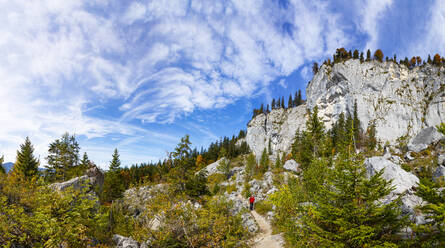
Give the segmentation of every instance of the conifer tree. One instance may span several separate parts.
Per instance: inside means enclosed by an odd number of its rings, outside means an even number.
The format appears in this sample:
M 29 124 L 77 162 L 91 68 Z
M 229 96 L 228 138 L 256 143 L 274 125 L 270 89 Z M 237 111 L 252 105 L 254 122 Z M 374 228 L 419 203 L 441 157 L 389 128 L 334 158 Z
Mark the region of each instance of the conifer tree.
M 25 142 L 20 145 L 20 150 L 17 151 L 16 161 L 13 167 L 12 172 L 15 177 L 18 178 L 28 179 L 38 174 L 38 170 L 39 162 L 33 155 L 34 149 L 29 138 L 30 137 L 26 137 Z
M 3 168 L 4 156 L 3 156 L 1 157 L 0 158 L 0 175 L 3 174 L 7 173 L 6 172 L 4 166 Z
M 325 247 L 397 247 L 398 238 L 397 234 L 407 223 L 407 218 L 401 217 L 400 198 L 390 203 L 384 203 L 380 201 L 392 191 L 391 183 L 382 178 L 383 170 L 368 178 L 366 174 L 366 170 L 362 164 L 362 160 L 355 156 L 350 157 L 346 154 L 341 154 L 335 163 L 334 168 L 329 171 L 325 183 L 318 185 L 319 189 L 312 197 L 312 204 L 303 205 L 297 215 L 301 217 L 295 224 L 295 229 L 291 235 L 295 235 L 294 246 Z
M 367 139 L 367 148 L 372 151 L 373 150 L 375 149 L 377 145 L 376 132 L 376 128 L 374 123 L 373 123 L 369 125 L 368 124 Z
M 285 108 L 284 95 L 281 99 L 281 107 L 284 108 Z
M 295 107 L 293 105 L 293 101 L 291 93 L 289 96 L 288 104 L 288 108 L 290 108 Z
M 440 189 L 440 183 L 434 182 L 427 178 L 423 178 L 418 186 L 416 194 L 421 197 L 425 201 L 424 205 L 420 206 L 420 209 L 426 218 L 425 223 L 414 227 L 414 230 L 417 235 L 417 242 L 423 244 L 423 247 L 445 247 L 445 191 Z
M 272 101 L 271 106 L 272 110 L 276 108 L 275 106 L 276 102 L 275 104 L 275 99 L 272 99 Z
M 374 58 L 380 62 L 384 61 L 383 60 L 383 56 L 384 58 L 383 52 L 379 49 L 377 49 L 374 54 Z
M 266 111 L 266 113 L 270 113 L 269 106 L 269 104 L 267 104 Z
M 427 64 L 428 62 L 428 64 L 432 64 L 431 56 L 428 54 Z
M 353 118 L 354 136 L 355 140 L 357 143 L 360 139 L 361 129 L 361 125 L 360 121 L 358 117 L 357 102 L 357 101 L 354 102 L 353 113 Z
M 112 159 L 110 162 L 109 169 L 106 173 L 101 197 L 103 202 L 110 202 L 117 198 L 121 198 L 125 189 L 125 185 L 123 183 L 120 172 L 121 172 L 120 166 L 121 164 L 117 148 L 113 151 Z
M 362 51 L 360 54 L 360 62 L 363 63 L 364 61 L 364 55 Z
M 297 101 L 298 105 L 301 105 L 303 102 L 301 92 L 301 90 L 298 90 L 298 94 L 297 98 L 298 100 Z
M 275 163 L 275 169 L 281 169 L 282 167 L 282 158 L 281 160 L 280 156 L 278 152 L 277 155 Z M 284 157 L 284 154 L 283 155 Z
M 113 153 L 112 158 L 112 159 L 109 166 L 109 171 L 110 171 L 114 172 L 119 171 L 121 164 L 119 156 L 120 158 L 120 156 L 116 147 Z
M 46 166 L 49 172 L 53 172 L 56 180 L 64 180 L 68 179 L 70 172 L 72 168 L 77 166 L 79 162 L 79 152 L 80 148 L 78 144 L 74 135 L 70 135 L 66 132 L 61 138 L 56 140 L 49 145 L 48 156 L 47 155 L 48 166 Z
M 252 153 L 249 153 L 249 155 L 247 157 L 245 173 L 246 173 L 246 177 L 250 179 L 252 176 L 256 167 L 257 167 L 257 163 L 255 157 L 256 156 Z
M 358 50 L 354 50 L 353 54 L 353 58 L 355 59 L 359 59 L 359 54 Z
M 371 57 L 371 52 L 368 48 L 366 56 L 366 61 L 370 61 Z
M 266 148 L 264 148 L 262 154 L 260 161 L 259 170 L 260 173 L 264 173 L 268 170 L 269 166 L 269 156 Z

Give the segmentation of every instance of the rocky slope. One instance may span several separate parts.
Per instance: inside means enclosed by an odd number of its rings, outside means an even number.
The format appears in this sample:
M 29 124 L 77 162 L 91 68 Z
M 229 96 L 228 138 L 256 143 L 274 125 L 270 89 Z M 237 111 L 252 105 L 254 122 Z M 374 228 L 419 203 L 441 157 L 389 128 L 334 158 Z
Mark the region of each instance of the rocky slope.
M 319 111 L 319 117 L 324 121 L 325 126 L 329 129 L 341 113 L 353 113 L 353 106 L 357 101 L 357 110 L 362 129 L 366 130 L 369 124 L 374 123 L 376 127 L 377 137 L 383 144 L 387 141 L 394 146 L 399 138 L 404 136 L 413 137 L 426 127 L 433 126 L 445 121 L 445 71 L 443 66 L 439 68 L 429 64 L 411 69 L 393 62 L 381 62 L 373 61 L 361 63 L 357 60 L 351 59 L 331 66 L 323 65 L 308 85 L 306 90 L 307 100 L 306 104 L 290 109 L 276 109 L 267 114 L 261 114 L 252 119 L 248 124 L 246 140 L 253 152 L 259 157 L 270 140 L 273 154 L 283 151 L 289 151 L 296 129 L 304 129 L 307 112 L 318 105 Z

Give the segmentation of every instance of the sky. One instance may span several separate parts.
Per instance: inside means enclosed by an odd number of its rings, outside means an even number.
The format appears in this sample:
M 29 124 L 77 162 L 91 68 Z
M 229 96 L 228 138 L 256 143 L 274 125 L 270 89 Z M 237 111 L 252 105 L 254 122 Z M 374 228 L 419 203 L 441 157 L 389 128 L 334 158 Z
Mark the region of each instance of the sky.
M 336 48 L 357 49 L 361 51 L 382 49 L 385 55 L 401 57 L 421 56 L 425 58 L 428 54 L 445 54 L 445 5 L 441 1 L 393 0 L 324 1 L 316 0 L 285 0 L 191 1 L 165 0 L 142 1 L 75 0 L 0 0 L 0 155 L 5 155 L 5 161 L 14 162 L 19 145 L 29 136 L 42 166 L 46 164 L 48 145 L 64 133 L 75 134 L 81 148 L 100 167 L 107 169 L 114 147 L 119 150 L 123 166 L 144 162 L 157 161 L 165 157 L 185 134 L 189 134 L 193 147 L 202 148 L 224 136 L 231 136 L 245 128 L 252 115 L 252 109 L 281 96 L 287 101 L 289 95 L 300 89 L 304 94 L 306 85 L 312 76 L 311 66 L 315 62 L 320 63 L 334 53 Z

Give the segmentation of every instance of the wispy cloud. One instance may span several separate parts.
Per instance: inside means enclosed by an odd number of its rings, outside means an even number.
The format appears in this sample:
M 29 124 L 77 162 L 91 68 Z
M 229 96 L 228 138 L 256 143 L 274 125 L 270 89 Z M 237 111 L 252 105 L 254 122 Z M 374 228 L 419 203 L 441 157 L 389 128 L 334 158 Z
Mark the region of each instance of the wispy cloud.
M 44 156 L 48 143 L 67 131 L 89 139 L 104 137 L 113 134 L 122 134 L 121 145 L 135 144 L 141 140 L 140 136 L 171 141 L 177 137 L 150 129 L 134 120 L 144 123 L 172 123 L 178 118 L 192 113 L 197 109 L 221 108 L 240 98 L 253 96 L 264 90 L 267 85 L 278 77 L 285 77 L 307 62 L 331 54 L 336 47 L 347 45 L 351 38 L 343 30 L 340 13 L 332 13 L 323 1 L 291 1 L 287 2 L 251 1 L 137 1 L 127 2 L 72 0 L 58 1 L 46 0 L 40 1 L 19 0 L 0 2 L 0 97 L 0 118 L 2 122 L 0 130 L 0 152 L 7 154 L 7 160 L 13 160 L 18 146 L 26 136 L 30 136 L 36 145 L 36 152 Z M 213 133 L 206 131 L 205 135 L 213 138 Z

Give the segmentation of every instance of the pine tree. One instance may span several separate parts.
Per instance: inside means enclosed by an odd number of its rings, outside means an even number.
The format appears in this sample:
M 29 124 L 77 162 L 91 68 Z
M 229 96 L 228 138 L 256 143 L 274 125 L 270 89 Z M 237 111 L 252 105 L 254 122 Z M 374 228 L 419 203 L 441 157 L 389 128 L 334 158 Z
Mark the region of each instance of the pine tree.
M 3 168 L 4 156 L 3 156 L 1 157 L 0 158 L 0 175 L 3 174 L 7 173 L 6 172 L 4 166 Z
M 12 172 L 15 177 L 18 178 L 28 179 L 34 176 L 38 175 L 38 171 L 39 161 L 33 156 L 34 149 L 29 138 L 30 137 L 26 137 L 24 144 L 20 144 L 20 149 L 17 153 L 16 161 L 13 167 Z
M 247 157 L 245 173 L 246 173 L 246 178 L 250 179 L 252 176 L 257 165 L 256 161 L 255 156 L 253 153 L 249 153 L 249 155 Z
M 279 154 L 277 152 L 277 155 L 275 163 L 275 169 L 276 169 L 280 170 L 282 167 L 282 159 L 281 159 Z
M 432 64 L 431 56 L 429 54 L 428 56 L 427 63 L 430 64 Z
M 426 223 L 413 227 L 417 238 L 416 242 L 424 245 L 421 247 L 445 247 L 445 191 L 440 189 L 440 184 L 436 182 L 436 183 L 427 178 L 422 178 L 417 188 L 416 195 L 420 196 L 425 201 L 424 205 L 420 206 L 420 209 L 426 218 Z
M 121 170 L 120 166 L 121 164 L 117 148 L 113 151 L 112 159 L 110 162 L 109 169 L 106 173 L 101 196 L 101 200 L 104 202 L 111 202 L 115 199 L 121 198 L 125 189 L 125 186 L 121 177 Z
M 266 111 L 266 113 L 270 113 L 269 106 L 269 104 L 267 104 Z
M 370 61 L 371 57 L 371 52 L 369 49 L 367 50 L 366 61 Z
M 298 98 L 297 96 L 298 102 L 297 100 L 298 104 L 299 105 L 300 105 L 304 102 L 303 101 L 301 93 L 301 90 L 298 90 Z
M 359 118 L 358 119 L 357 101 L 354 102 L 353 113 L 353 120 L 354 134 L 355 142 L 361 141 L 360 140 L 361 128 L 361 124 Z
M 79 162 L 79 153 L 80 147 L 76 140 L 74 135 L 70 135 L 67 133 L 65 133 L 60 140 L 58 139 L 53 142 L 49 145 L 48 156 L 47 155 L 48 166 L 46 166 L 49 172 L 53 172 L 54 179 L 59 180 L 66 180 L 70 175 L 70 170 L 77 166 Z
M 266 172 L 269 168 L 269 156 L 266 148 L 264 148 L 262 154 L 260 161 L 259 170 L 260 173 L 262 174 Z
M 293 105 L 293 101 L 291 93 L 289 96 L 288 103 L 288 108 L 290 108 L 295 107 Z
M 368 178 L 366 174 L 366 170 L 360 158 L 354 156 L 350 157 L 346 154 L 341 154 L 335 163 L 334 168 L 329 171 L 325 183 L 318 185 L 319 189 L 312 197 L 312 203 L 302 206 L 300 214 L 301 218 L 295 225 L 299 227 L 297 244 L 307 244 L 311 247 L 396 247 L 398 240 L 397 233 L 407 225 L 407 218 L 401 217 L 400 198 L 390 203 L 382 203 L 382 201 L 392 190 L 391 183 L 382 178 L 383 170 Z
M 275 104 L 276 106 L 275 99 L 272 99 L 272 101 L 271 106 L 272 110 L 276 108 L 276 107 Z
M 364 55 L 362 51 L 360 54 L 360 62 L 363 63 L 364 61 Z
M 110 171 L 114 172 L 119 171 L 121 164 L 119 156 L 120 158 L 120 156 L 116 147 L 115 149 L 112 156 L 112 161 L 110 163 L 109 167 L 109 171 Z
M 314 62 L 312 69 L 313 71 L 313 75 L 317 74 L 319 69 L 318 63 Z
M 376 128 L 374 123 L 368 125 L 367 138 L 367 148 L 372 151 L 376 148 L 377 144 L 376 133 Z
M 353 58 L 355 59 L 359 59 L 359 54 L 358 50 L 354 50 L 353 54 Z

